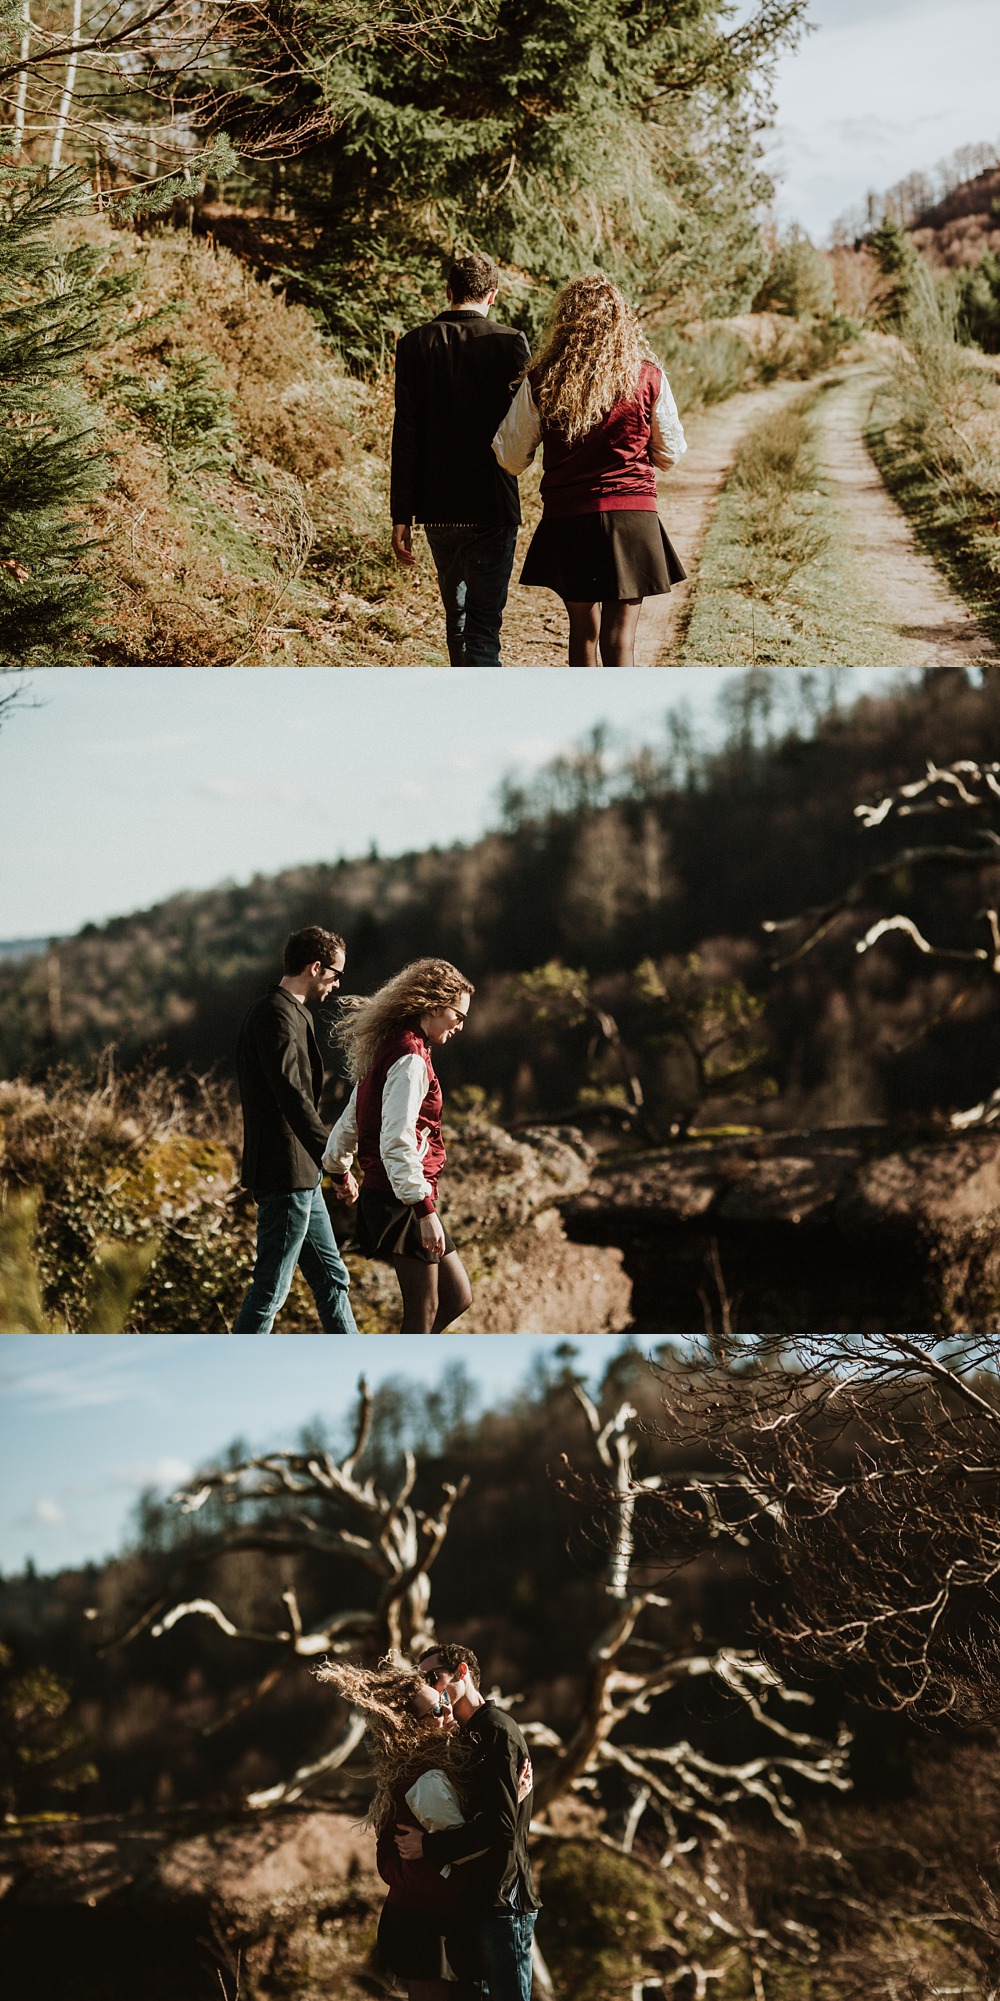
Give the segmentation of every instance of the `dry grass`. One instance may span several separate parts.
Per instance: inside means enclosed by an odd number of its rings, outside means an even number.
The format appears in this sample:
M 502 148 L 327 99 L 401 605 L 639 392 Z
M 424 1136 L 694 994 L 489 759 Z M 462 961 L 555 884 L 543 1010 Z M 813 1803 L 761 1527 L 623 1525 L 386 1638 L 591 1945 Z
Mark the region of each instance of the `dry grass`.
M 1000 381 L 986 360 L 960 347 L 937 309 L 927 304 L 912 313 L 891 377 L 876 400 L 866 440 L 891 493 L 910 516 L 917 533 L 994 641 L 1000 641 Z
M 102 543 L 89 560 L 109 591 L 111 639 L 94 638 L 90 664 L 347 664 L 388 662 L 413 620 L 396 602 L 414 597 L 413 586 L 393 569 L 389 549 L 385 440 L 391 420 L 391 381 L 360 382 L 347 375 L 306 309 L 249 275 L 232 252 L 168 229 L 143 240 L 96 219 L 81 227 L 107 249 L 110 263 L 130 269 L 136 286 L 127 339 L 87 360 L 84 380 L 101 419 L 101 441 L 116 470 L 112 484 L 86 513 L 87 527 Z M 183 377 L 201 374 L 201 389 L 181 396 L 180 421 L 168 430 L 159 416 Z

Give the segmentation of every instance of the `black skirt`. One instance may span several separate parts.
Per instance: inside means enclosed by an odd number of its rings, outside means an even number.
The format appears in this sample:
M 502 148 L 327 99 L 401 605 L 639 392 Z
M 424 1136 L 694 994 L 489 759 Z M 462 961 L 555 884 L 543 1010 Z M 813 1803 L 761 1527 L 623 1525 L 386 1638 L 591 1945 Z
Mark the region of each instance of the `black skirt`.
M 608 510 L 597 513 L 542 519 L 530 543 L 519 580 L 522 585 L 548 587 L 565 601 L 585 603 L 635 600 L 667 593 L 673 584 L 684 580 L 686 573 L 655 512 L 638 510 Z
M 437 1981 L 445 1977 L 446 1961 L 444 1955 L 443 1918 L 388 1902 L 383 1906 L 378 1923 L 376 1946 L 376 1960 L 380 1971 L 392 1973 L 403 1981 Z
M 367 1258 L 388 1263 L 396 1256 L 410 1257 L 432 1264 L 439 1262 L 422 1244 L 418 1220 L 410 1204 L 361 1188 L 356 1219 L 356 1234 L 358 1250 Z M 445 1229 L 445 1255 L 453 1253 L 457 1247 Z

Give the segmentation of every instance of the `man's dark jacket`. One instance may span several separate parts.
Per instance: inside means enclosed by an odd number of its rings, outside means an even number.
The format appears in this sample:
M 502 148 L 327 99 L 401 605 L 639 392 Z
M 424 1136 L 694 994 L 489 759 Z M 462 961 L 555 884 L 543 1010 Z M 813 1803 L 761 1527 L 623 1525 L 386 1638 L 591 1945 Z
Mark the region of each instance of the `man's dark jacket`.
M 244 1123 L 244 1143 L 241 1178 L 243 1185 L 263 1194 L 315 1188 L 328 1130 L 317 1114 L 324 1081 L 324 1066 L 308 1009 L 284 988 L 275 987 L 253 1004 L 241 1025 L 237 1048 L 237 1068 Z
M 528 1856 L 527 1839 L 531 1816 L 531 1794 L 518 1802 L 518 1779 L 527 1751 L 525 1739 L 511 1716 L 487 1699 L 461 1727 L 462 1741 L 478 1754 L 460 1779 L 466 1818 L 463 1825 L 424 1835 L 423 1853 L 438 1866 L 470 1857 L 461 1867 L 461 1912 L 473 1919 L 495 1913 L 528 1912 L 539 1909 Z
M 492 439 L 510 406 L 513 385 L 530 353 L 524 334 L 492 322 L 474 310 L 455 308 L 403 335 L 397 346 L 390 502 L 392 523 L 471 524 L 487 530 L 520 523 L 517 480 L 501 468 L 492 451 Z

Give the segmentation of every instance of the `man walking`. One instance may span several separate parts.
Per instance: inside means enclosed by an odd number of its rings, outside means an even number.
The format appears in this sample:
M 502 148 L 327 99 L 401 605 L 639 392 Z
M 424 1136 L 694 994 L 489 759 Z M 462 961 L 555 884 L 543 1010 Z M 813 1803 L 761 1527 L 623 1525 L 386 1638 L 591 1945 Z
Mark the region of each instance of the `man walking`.
M 346 957 L 344 939 L 316 925 L 289 935 L 284 951 L 284 974 L 280 982 L 250 1007 L 239 1032 L 237 1066 L 244 1125 L 242 1183 L 253 1191 L 258 1207 L 257 1248 L 252 1283 L 234 1325 L 234 1332 L 270 1332 L 291 1287 L 296 1264 L 300 1265 L 314 1296 L 324 1332 L 358 1333 L 348 1296 L 349 1274 L 339 1251 L 322 1194 L 321 1158 L 329 1135 L 318 1113 L 325 1072 L 309 1011 L 338 988 Z M 333 1188 L 337 1200 L 356 1201 L 357 1185 L 349 1174 Z
M 512 570 L 520 510 L 516 479 L 498 465 L 491 442 L 510 405 L 513 386 L 531 352 L 523 333 L 488 321 L 499 281 L 498 267 L 486 256 L 476 253 L 456 259 L 447 276 L 448 309 L 404 336 L 397 345 L 391 477 L 392 547 L 398 562 L 413 564 L 411 523 L 422 522 L 431 549 L 444 608 L 449 659 L 453 666 L 500 666 L 500 627 Z
M 519 1779 L 528 1754 L 525 1738 L 509 1714 L 479 1692 L 480 1670 L 470 1649 L 447 1643 L 423 1656 L 417 1666 L 429 1685 L 450 1708 L 474 1757 L 462 1779 L 467 1818 L 462 1825 L 429 1834 L 401 1824 L 395 1842 L 404 1861 L 424 1855 L 438 1865 L 463 1861 L 461 1934 L 455 1944 L 468 1950 L 471 1972 L 485 1983 L 491 2001 L 530 2001 L 532 1940 L 538 1905 L 526 1845 L 531 1816 L 531 1792 L 519 1800 Z

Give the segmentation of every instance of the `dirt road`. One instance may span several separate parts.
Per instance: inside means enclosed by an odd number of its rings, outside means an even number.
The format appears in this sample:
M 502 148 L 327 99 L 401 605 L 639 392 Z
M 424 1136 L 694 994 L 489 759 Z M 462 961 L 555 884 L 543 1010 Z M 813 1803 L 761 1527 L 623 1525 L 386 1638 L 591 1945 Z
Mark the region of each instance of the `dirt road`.
M 830 384 L 819 405 L 823 469 L 838 502 L 845 538 L 891 633 L 898 658 L 891 664 L 906 667 L 1000 664 L 1000 655 L 965 605 L 956 597 L 930 557 L 919 548 L 907 519 L 887 493 L 877 469 L 864 444 L 864 431 L 881 373 L 877 365 L 863 364 Z

